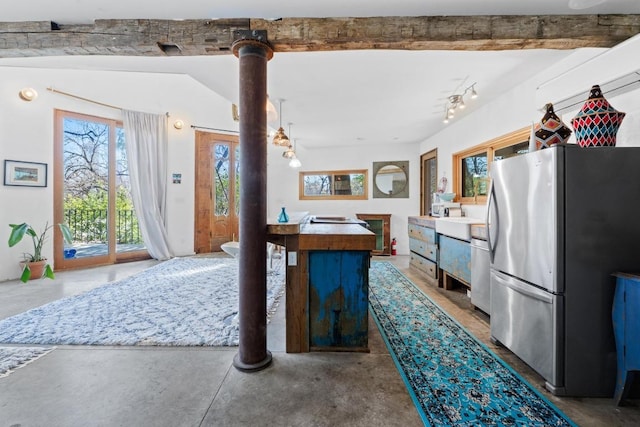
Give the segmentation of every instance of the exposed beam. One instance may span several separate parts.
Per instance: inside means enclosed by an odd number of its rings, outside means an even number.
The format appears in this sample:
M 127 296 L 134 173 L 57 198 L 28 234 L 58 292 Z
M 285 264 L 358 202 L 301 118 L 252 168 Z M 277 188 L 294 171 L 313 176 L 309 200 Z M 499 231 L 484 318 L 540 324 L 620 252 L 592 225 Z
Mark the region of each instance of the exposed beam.
M 581 47 L 611 47 L 640 32 L 640 15 L 564 15 L 560 16 L 455 16 L 409 17 L 345 18 L 290 18 L 277 21 L 251 20 L 252 28 L 266 29 L 275 52 L 365 49 L 437 50 L 494 50 L 543 48 L 556 49 L 571 49 Z
M 456 16 L 345 18 L 287 18 L 275 21 L 259 19 L 176 20 L 97 20 L 91 25 L 59 25 L 46 21 L 22 22 L 0 22 L 0 57 L 15 57 L 59 55 L 187 56 L 229 54 L 235 31 L 253 29 L 267 31 L 269 42 L 277 52 L 323 51 L 367 49 L 427 50 L 496 50 L 546 48 L 553 49 L 570 49 L 582 47 L 610 47 L 640 33 L 640 15 L 550 15 L 546 16 Z

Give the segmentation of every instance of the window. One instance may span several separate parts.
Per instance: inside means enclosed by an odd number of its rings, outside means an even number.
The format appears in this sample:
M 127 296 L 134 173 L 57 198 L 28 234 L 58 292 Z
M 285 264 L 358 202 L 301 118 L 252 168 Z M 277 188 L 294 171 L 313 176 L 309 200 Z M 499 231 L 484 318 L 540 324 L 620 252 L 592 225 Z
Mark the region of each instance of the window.
M 485 204 L 489 187 L 489 171 L 491 162 L 526 153 L 529 145 L 530 127 L 526 127 L 516 131 L 502 136 L 453 155 L 454 192 L 458 195 L 458 202 Z
M 367 170 L 347 170 L 345 171 L 328 171 L 300 172 L 299 177 L 299 196 L 300 200 L 328 200 L 351 199 L 368 199 L 367 176 Z

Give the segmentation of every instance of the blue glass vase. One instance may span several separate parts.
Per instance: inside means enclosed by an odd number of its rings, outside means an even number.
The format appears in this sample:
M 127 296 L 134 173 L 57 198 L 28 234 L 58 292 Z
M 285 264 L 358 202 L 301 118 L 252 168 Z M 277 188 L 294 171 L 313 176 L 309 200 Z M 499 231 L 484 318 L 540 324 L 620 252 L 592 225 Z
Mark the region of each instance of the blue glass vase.
M 278 217 L 278 222 L 281 223 L 285 223 L 289 221 L 289 217 L 285 210 L 285 207 L 283 207 L 282 206 L 281 211 Z

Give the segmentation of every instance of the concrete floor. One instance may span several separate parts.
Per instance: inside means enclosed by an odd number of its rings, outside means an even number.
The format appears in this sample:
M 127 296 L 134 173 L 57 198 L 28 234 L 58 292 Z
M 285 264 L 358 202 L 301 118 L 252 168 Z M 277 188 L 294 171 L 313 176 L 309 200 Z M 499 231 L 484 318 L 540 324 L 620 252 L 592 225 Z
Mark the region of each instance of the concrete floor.
M 0 380 L 0 426 L 351 426 L 418 426 L 422 423 L 374 324 L 370 322 L 370 353 L 331 353 L 287 354 L 284 350 L 284 307 L 283 302 L 268 327 L 268 348 L 273 354 L 273 365 L 262 371 L 248 374 L 237 371 L 231 364 L 237 348 L 58 346 L 54 351 Z M 464 292 L 447 291 L 428 285 L 420 274 L 408 267 L 408 256 L 385 258 L 392 261 L 437 303 L 500 355 L 580 426 L 640 426 L 640 401 L 633 399 L 625 407 L 616 407 L 611 399 L 557 398 L 542 389 L 543 380 L 509 352 L 490 343 L 487 317 L 472 308 Z M 156 263 L 152 260 L 83 270 L 59 272 L 55 280 L 40 280 L 23 284 L 13 281 L 0 283 L 0 318 L 4 318 L 62 297 L 79 293 L 107 282 L 121 279 Z

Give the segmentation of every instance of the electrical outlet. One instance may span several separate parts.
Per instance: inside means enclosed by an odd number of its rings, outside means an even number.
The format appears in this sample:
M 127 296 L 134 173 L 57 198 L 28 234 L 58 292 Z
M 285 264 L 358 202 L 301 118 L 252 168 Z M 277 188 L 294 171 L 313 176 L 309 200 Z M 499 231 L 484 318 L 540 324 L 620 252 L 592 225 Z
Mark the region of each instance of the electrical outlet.
M 290 266 L 297 266 L 297 252 L 293 251 L 291 251 L 287 253 L 288 255 L 287 265 Z

